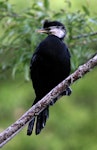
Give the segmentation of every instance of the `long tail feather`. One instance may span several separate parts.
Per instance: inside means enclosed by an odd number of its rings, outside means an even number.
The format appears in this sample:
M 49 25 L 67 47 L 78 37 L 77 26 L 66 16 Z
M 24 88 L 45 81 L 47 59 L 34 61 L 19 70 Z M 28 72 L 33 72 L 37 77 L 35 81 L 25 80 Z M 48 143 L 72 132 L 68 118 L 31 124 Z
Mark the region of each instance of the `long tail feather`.
M 48 119 L 49 115 L 49 108 L 48 107 L 40 113 L 38 117 L 37 115 L 36 128 L 36 132 L 35 130 L 36 135 L 40 133 L 43 128 L 45 127 L 47 119 Z
M 32 119 L 28 125 L 27 134 L 28 135 L 30 136 L 32 133 L 34 127 L 35 119 L 34 117 L 33 121 Z
M 48 107 L 45 109 L 37 116 L 36 121 L 36 130 L 35 131 L 36 135 L 39 134 L 46 124 L 46 122 L 49 116 L 49 107 Z M 30 136 L 32 133 L 34 127 L 35 121 L 35 117 L 33 120 L 32 119 L 28 125 L 27 134 L 28 135 Z

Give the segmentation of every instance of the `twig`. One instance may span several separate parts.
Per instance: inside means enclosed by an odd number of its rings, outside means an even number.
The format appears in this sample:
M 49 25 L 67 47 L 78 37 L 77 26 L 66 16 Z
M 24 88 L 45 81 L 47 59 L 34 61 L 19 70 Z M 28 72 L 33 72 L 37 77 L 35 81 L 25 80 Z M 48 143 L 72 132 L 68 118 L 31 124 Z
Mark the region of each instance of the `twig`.
M 73 73 L 64 80 L 57 86 L 53 89 L 43 98 L 36 104 L 31 108 L 18 120 L 1 133 L 0 134 L 0 147 L 2 147 L 10 140 L 23 128 L 24 128 L 24 126 L 36 116 L 44 109 L 45 109 L 47 105 L 49 105 L 50 102 L 55 98 L 59 96 L 62 92 L 66 90 L 66 88 L 72 84 L 77 80 L 83 76 L 93 68 L 96 66 L 97 66 L 97 54 L 92 58 L 89 61 L 83 65 L 79 66 L 79 68 Z
M 83 38 L 91 36 L 97 35 L 97 31 L 95 32 L 93 32 L 89 34 L 84 34 L 76 36 L 73 36 L 72 38 L 73 40 Z

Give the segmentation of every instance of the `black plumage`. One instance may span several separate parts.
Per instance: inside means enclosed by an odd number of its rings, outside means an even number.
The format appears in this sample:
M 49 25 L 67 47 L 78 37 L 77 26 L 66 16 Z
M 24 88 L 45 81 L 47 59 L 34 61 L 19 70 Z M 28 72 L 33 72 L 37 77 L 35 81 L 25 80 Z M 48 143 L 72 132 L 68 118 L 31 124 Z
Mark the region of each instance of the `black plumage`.
M 47 38 L 42 41 L 39 45 L 35 51 L 35 52 L 32 57 L 30 67 L 30 74 L 33 85 L 35 91 L 36 97 L 34 101 L 33 105 L 39 101 L 41 99 L 53 88 L 68 76 L 70 72 L 70 54 L 66 45 L 63 41 L 63 37 L 64 38 L 66 34 L 66 30 L 63 24 L 59 23 L 61 22 L 54 21 L 50 22 L 46 21 L 44 22 L 43 29 L 39 31 L 48 34 Z M 36 117 L 36 134 L 39 134 L 42 128 L 44 128 L 47 119 L 49 115 L 49 106 L 47 106 L 47 108 L 40 113 L 39 116 Z M 28 126 L 27 135 L 31 135 L 32 134 L 33 126 L 34 128 L 35 119 L 33 119 L 29 124 Z M 67 93 L 70 94 L 69 92 L 71 92 L 70 90 L 66 90 L 68 91 Z M 56 101 L 52 102 L 53 103 Z

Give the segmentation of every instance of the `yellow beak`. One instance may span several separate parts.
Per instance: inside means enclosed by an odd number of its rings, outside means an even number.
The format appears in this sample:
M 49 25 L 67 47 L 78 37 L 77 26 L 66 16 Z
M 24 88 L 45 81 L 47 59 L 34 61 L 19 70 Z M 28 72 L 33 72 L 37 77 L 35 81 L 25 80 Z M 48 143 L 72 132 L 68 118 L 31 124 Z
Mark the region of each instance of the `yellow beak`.
M 48 31 L 44 29 L 40 29 L 36 31 L 39 33 L 48 33 Z

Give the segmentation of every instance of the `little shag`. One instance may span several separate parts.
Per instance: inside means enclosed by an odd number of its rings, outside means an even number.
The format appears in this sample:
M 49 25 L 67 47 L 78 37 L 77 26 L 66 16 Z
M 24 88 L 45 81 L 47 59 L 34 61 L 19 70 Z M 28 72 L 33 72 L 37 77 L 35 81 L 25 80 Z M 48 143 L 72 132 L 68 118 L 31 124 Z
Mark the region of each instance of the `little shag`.
M 31 60 L 30 67 L 30 74 L 34 90 L 35 90 L 36 97 L 34 101 L 33 105 L 43 98 L 48 92 L 49 92 L 70 74 L 71 67 L 70 62 L 70 53 L 67 46 L 66 45 L 63 41 L 64 38 L 66 34 L 66 30 L 63 24 L 57 21 L 48 21 L 46 20 L 43 25 L 43 26 L 44 27 L 37 32 L 49 34 L 48 35 L 40 44 L 39 44 L 34 53 Z M 27 135 L 31 135 L 33 130 L 34 125 L 35 123 L 35 131 L 36 135 L 39 134 L 46 124 L 46 122 L 49 116 L 49 107 L 51 105 L 53 105 L 56 101 L 56 99 L 52 101 L 49 106 L 46 107 L 44 110 L 29 123 L 27 131 Z M 70 95 L 71 93 L 71 92 L 70 88 L 66 88 L 68 89 L 61 94 L 64 95 Z

